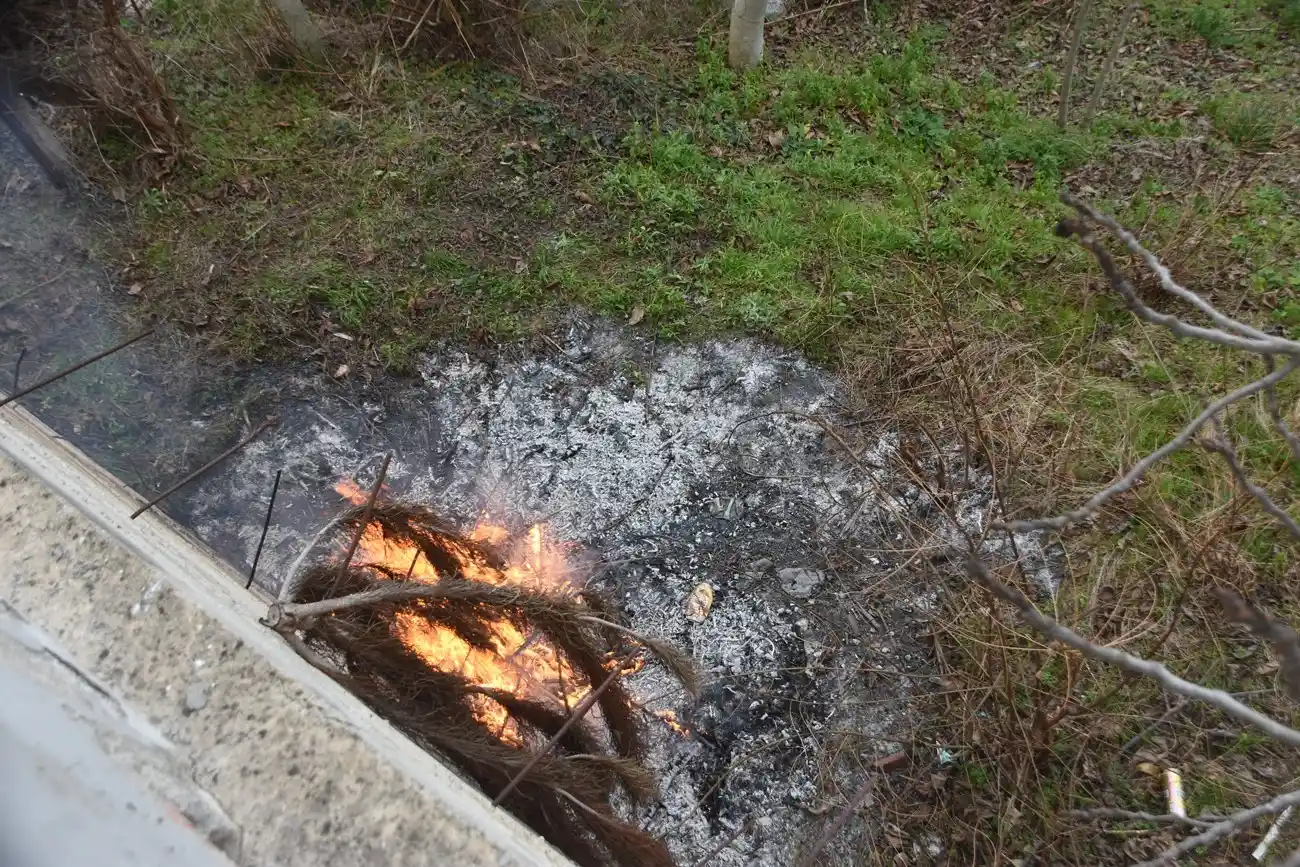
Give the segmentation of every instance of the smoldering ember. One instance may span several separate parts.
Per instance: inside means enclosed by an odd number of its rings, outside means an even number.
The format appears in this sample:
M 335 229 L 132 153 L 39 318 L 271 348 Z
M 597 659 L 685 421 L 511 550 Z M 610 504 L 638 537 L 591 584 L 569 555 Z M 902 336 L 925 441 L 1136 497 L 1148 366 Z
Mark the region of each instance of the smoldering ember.
M 609 600 L 634 631 L 672 643 L 693 658 L 705 684 L 697 701 L 655 660 L 626 679 L 631 701 L 649 727 L 648 765 L 659 781 L 659 798 L 622 812 L 684 862 L 725 843 L 715 863 L 784 865 L 825 826 L 866 767 L 905 748 L 912 750 L 910 698 L 931 688 L 923 631 L 940 589 L 918 578 L 917 558 L 941 559 L 964 551 L 964 533 L 980 534 L 993 491 L 987 471 L 966 464 L 960 446 L 905 462 L 898 434 L 885 422 L 848 413 L 835 379 L 797 355 L 748 339 L 667 346 L 605 321 L 575 315 L 551 337 L 551 351 L 486 362 L 455 351 L 424 358 L 420 383 L 364 407 L 370 434 L 395 445 L 380 501 L 423 505 L 468 537 L 501 543 L 507 560 L 562 592 L 593 591 Z M 207 482 L 194 498 L 194 523 L 207 539 L 225 540 L 249 560 L 261 528 L 229 505 L 260 499 L 275 465 L 285 465 L 286 502 L 316 502 L 315 510 L 286 506 L 272 528 L 259 580 L 274 593 L 326 520 L 350 500 L 364 503 L 384 455 L 357 449 L 341 403 L 338 417 L 313 406 L 236 457 L 233 471 Z M 382 533 L 363 539 L 355 562 L 382 562 L 399 572 L 415 569 L 414 546 L 383 542 Z M 1047 586 L 1056 566 L 1034 535 L 1017 538 L 1020 560 Z M 315 547 L 306 560 L 338 561 L 345 534 Z M 438 429 L 412 430 L 407 406 L 442 422 Z M 932 501 L 935 475 L 955 496 L 946 507 Z M 851 834 L 833 844 L 847 852 L 856 844 Z

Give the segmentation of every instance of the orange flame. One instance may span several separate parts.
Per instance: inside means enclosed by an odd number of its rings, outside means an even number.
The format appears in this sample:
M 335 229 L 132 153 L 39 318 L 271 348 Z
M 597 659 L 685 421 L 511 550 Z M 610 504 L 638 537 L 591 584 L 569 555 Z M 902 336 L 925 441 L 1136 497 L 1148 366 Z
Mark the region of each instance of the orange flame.
M 663 710 L 661 711 L 652 711 L 666 726 L 679 735 L 685 737 L 689 736 L 691 732 L 690 728 L 679 722 L 676 713 L 671 710 Z
M 410 613 L 398 613 L 395 624 L 397 637 L 434 669 L 460 675 L 481 686 L 510 692 L 523 698 L 546 703 L 562 701 L 572 707 L 586 695 L 590 687 L 576 682 L 572 671 L 565 677 L 557 650 L 541 637 L 526 635 L 506 619 L 487 622 L 496 653 L 468 645 L 454 630 L 433 624 Z M 530 528 L 526 538 L 511 546 L 508 530 L 483 521 L 469 535 L 470 539 L 504 551 L 508 562 L 501 570 L 475 556 L 471 549 L 448 548 L 464 578 L 491 584 L 520 586 L 556 593 L 570 592 L 562 547 L 547 541 L 539 524 Z M 379 525 L 370 523 L 363 531 L 353 561 L 356 566 L 378 565 L 421 582 L 436 583 L 441 576 L 413 542 L 387 537 Z M 520 732 L 503 706 L 485 696 L 474 696 L 473 709 L 477 719 L 497 732 L 502 741 L 520 745 Z M 365 504 L 370 494 L 350 480 L 342 480 L 335 489 L 355 504 Z

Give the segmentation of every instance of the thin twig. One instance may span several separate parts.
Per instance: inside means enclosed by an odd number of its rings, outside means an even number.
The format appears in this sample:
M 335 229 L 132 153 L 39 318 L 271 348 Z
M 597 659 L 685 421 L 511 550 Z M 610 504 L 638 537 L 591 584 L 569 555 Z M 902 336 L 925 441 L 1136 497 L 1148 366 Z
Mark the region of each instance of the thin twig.
M 341 523 L 348 517 L 349 512 L 343 512 L 335 517 L 319 530 L 302 550 L 291 565 L 277 595 L 277 604 L 290 603 L 297 588 L 297 578 L 307 557 L 327 534 L 331 533 Z
M 267 510 L 255 555 L 253 559 L 245 589 L 250 589 L 253 583 L 271 521 L 272 514 L 282 475 L 282 470 L 277 470 L 268 504 Z
M 1238 719 L 1253 725 L 1278 740 L 1293 746 L 1300 746 L 1300 732 L 1282 724 L 1236 700 L 1229 693 L 1182 679 L 1160 664 L 1113 648 L 1097 645 L 1038 611 L 1024 594 L 996 579 L 982 562 L 972 559 L 967 562 L 967 569 L 972 578 L 998 598 L 1014 606 L 1023 620 L 1047 638 L 1058 641 L 1090 658 L 1157 680 L 1166 691 L 1207 703 Z
M 1206 846 L 1240 832 L 1260 817 L 1277 814 L 1288 807 L 1300 804 L 1300 791 L 1294 791 L 1276 797 L 1269 801 L 1256 807 L 1238 812 L 1215 824 L 1201 833 L 1187 838 L 1166 850 L 1155 858 L 1134 866 L 1136 867 L 1164 867 L 1193 852 L 1199 847 Z
M 695 862 L 691 867 L 707 867 L 715 863 L 715 859 L 751 827 L 753 818 L 747 818 L 738 828 L 728 835 L 706 854 Z
M 866 803 L 867 799 L 871 796 L 875 782 L 875 775 L 868 775 L 848 803 L 838 814 L 835 819 L 817 839 L 802 862 L 807 867 L 811 867 L 817 863 L 817 857 L 824 848 L 837 837 L 851 816 Z
M 1112 820 L 1129 821 L 1140 821 L 1165 824 L 1183 824 L 1195 828 L 1202 829 L 1211 827 L 1216 822 L 1170 814 L 1156 814 L 1145 812 L 1103 807 L 1070 810 L 1065 815 L 1070 818 L 1086 821 Z
M 1165 288 L 1185 299 L 1196 298 L 1195 302 L 1189 301 L 1218 324 L 1219 328 L 1208 328 L 1190 324 L 1171 314 L 1158 313 L 1141 300 L 1132 284 L 1119 270 L 1105 248 L 1087 226 L 1075 220 L 1063 220 L 1056 231 L 1063 236 L 1077 235 L 1079 244 L 1094 255 L 1111 285 L 1121 296 L 1133 313 L 1143 320 L 1166 329 L 1176 336 L 1193 338 L 1260 355 L 1278 354 L 1293 357 L 1300 356 L 1300 343 L 1290 340 L 1257 332 L 1252 328 L 1227 317 L 1190 291 L 1171 281 Z
M 995 527 L 1021 532 L 1049 529 L 1059 530 L 1092 517 L 1112 498 L 1133 488 L 1143 477 L 1149 468 L 1168 455 L 1184 447 L 1199 431 L 1202 427 L 1228 407 L 1279 382 L 1300 366 L 1300 359 L 1291 359 L 1286 365 L 1269 375 L 1239 388 L 1213 402 L 1172 439 L 1153 452 L 1136 462 L 1121 479 L 1097 493 L 1079 508 L 1050 518 L 1026 519 L 994 524 Z
M 431 0 L 426 6 L 420 17 L 402 44 L 397 50 L 396 54 L 400 54 L 407 49 L 417 36 L 428 17 L 430 12 L 434 6 L 440 0 Z
M 1118 29 L 1114 37 L 1100 73 L 1095 85 L 1094 91 L 1086 108 L 1083 123 L 1084 127 L 1090 126 L 1100 105 L 1101 100 L 1124 40 L 1128 26 L 1140 5 L 1139 0 L 1134 0 L 1122 11 Z
M 269 417 L 250 433 L 237 443 L 218 456 L 183 478 L 142 506 L 129 516 L 133 520 L 187 484 L 208 471 L 244 447 L 278 420 L 274 417 Z
M 506 798 L 547 755 L 572 727 L 580 721 L 602 695 L 622 674 L 625 666 L 620 664 L 609 674 L 601 684 L 581 701 L 560 728 L 551 738 L 507 784 L 493 800 L 493 806 L 500 806 Z
M 373 508 L 381 488 L 391 460 L 391 453 L 385 455 L 378 472 L 375 482 L 369 495 L 355 532 L 340 567 L 338 580 L 342 581 L 346 575 L 361 539 L 369 523 Z
M 267 617 L 268 625 L 278 629 L 295 628 L 299 624 L 317 617 L 361 607 L 367 607 L 383 602 L 404 602 L 422 599 L 437 599 L 446 597 L 452 592 L 450 583 L 445 581 L 435 584 L 418 581 L 405 582 L 389 581 L 349 595 L 307 603 L 277 602 L 270 607 Z M 508 588 L 490 588 L 498 592 Z
M 1271 387 L 1265 390 L 1265 401 L 1268 412 L 1275 427 L 1283 437 L 1289 447 L 1293 460 L 1300 462 L 1300 438 L 1291 429 L 1284 419 L 1280 409 L 1276 388 Z M 1274 369 L 1274 357 L 1269 355 L 1264 358 L 1269 373 Z
M 1123 243 L 1130 252 L 1142 259 L 1149 269 L 1156 274 L 1163 290 L 1191 305 L 1211 319 L 1217 326 L 1245 336 L 1264 339 L 1273 339 L 1271 335 L 1223 314 L 1199 295 L 1174 281 L 1170 270 L 1131 233 L 1110 216 L 1097 211 L 1082 200 L 1065 191 L 1062 195 L 1062 201 L 1088 219 L 1104 227 Z M 1284 354 L 1300 352 L 1300 343 L 1283 340 L 1290 350 L 1281 350 Z
M 20 351 L 14 367 L 12 388 L 13 392 L 17 392 L 20 387 L 20 373 L 22 364 L 27 352 L 27 348 L 23 347 Z
M 1182 710 L 1190 700 L 1181 696 L 1176 703 L 1170 707 L 1158 718 L 1122 746 L 1117 754 L 1117 758 L 1121 757 L 1136 749 L 1148 735 Z
M 22 390 L 17 391 L 0 401 L 0 407 L 4 406 L 110 355 L 145 338 L 154 333 L 155 329 L 150 328 L 95 355 L 47 377 Z
M 1245 472 L 1229 439 L 1220 432 L 1218 435 L 1203 439 L 1201 443 L 1206 450 L 1219 454 L 1227 464 L 1231 473 L 1238 483 L 1263 509 L 1277 520 L 1296 540 L 1300 542 L 1300 524 L 1284 509 L 1275 502 L 1266 490 L 1252 481 Z

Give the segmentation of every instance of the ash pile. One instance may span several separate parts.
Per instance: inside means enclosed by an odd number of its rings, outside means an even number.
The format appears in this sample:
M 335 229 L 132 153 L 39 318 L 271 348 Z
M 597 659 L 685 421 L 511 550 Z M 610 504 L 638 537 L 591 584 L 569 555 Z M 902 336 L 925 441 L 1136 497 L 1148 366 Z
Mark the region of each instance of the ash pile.
M 801 357 L 746 339 L 667 347 L 626 328 L 574 316 L 544 351 L 486 360 L 453 351 L 425 359 L 420 384 L 365 399 L 358 422 L 356 400 L 319 400 L 294 412 L 275 437 L 246 449 L 235 471 L 195 499 L 194 522 L 207 538 L 222 539 L 250 558 L 260 529 L 222 504 L 261 497 L 254 483 L 284 466 L 292 515 L 273 529 L 262 575 L 271 585 L 338 501 L 326 492 L 339 479 L 373 482 L 378 444 L 395 453 L 388 477 L 392 492 L 471 528 L 485 517 L 520 534 L 540 523 L 550 539 L 570 543 L 569 561 L 578 578 L 612 599 L 634 629 L 669 641 L 691 655 L 706 679 L 702 697 L 690 702 L 668 672 L 651 663 L 627 682 L 651 725 L 650 765 L 660 779 L 661 798 L 632 817 L 649 834 L 664 839 L 680 863 L 788 865 L 823 832 L 877 761 L 912 744 L 910 699 L 930 687 L 924 629 L 939 594 L 917 562 L 958 548 L 963 528 L 978 534 L 992 498 L 988 473 L 963 466 L 961 448 L 904 466 L 898 431 L 848 413 L 834 379 Z M 852 863 L 875 828 L 855 818 L 821 856 L 820 863 Z M 941 510 L 915 478 L 939 462 L 963 486 Z M 1017 539 L 1021 562 L 1047 576 L 1054 566 L 1035 538 Z

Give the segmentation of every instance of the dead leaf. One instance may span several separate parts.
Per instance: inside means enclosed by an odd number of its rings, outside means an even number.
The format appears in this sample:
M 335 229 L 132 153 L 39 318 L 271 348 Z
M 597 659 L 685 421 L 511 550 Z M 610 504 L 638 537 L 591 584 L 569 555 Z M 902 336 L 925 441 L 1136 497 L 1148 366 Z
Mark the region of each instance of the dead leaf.
M 702 623 L 710 612 L 714 599 L 714 592 L 712 587 L 709 583 L 705 582 L 696 586 L 687 599 L 685 605 L 685 615 L 687 619 L 695 623 Z
M 783 144 L 787 137 L 787 133 L 783 130 L 776 130 L 766 136 L 767 142 L 774 148 L 780 148 Z
M 331 336 L 348 341 L 352 341 L 355 339 L 353 337 L 345 333 L 341 332 L 333 332 Z
M 458 238 L 464 243 L 474 243 L 476 235 L 475 230 L 471 227 L 467 227 L 460 232 Z
M 516 274 L 524 274 L 528 269 L 527 263 L 521 258 L 514 260 L 514 270 Z
M 636 326 L 645 318 L 645 308 L 641 305 L 636 305 L 633 309 L 627 321 L 627 326 Z
M 1009 305 L 1014 312 L 1020 313 L 1024 311 L 1023 305 L 1018 300 L 1014 298 L 1010 300 Z
M 359 259 L 359 264 L 365 265 L 369 264 L 375 260 L 377 253 L 372 249 L 366 248 L 368 249 L 363 250 Z
M 341 364 L 335 369 L 333 376 L 336 378 L 342 378 L 349 374 L 350 368 L 347 364 Z
M 143 288 L 142 284 L 138 282 L 132 284 L 127 291 L 127 294 L 133 296 L 137 296 L 142 293 Z
M 1158 766 L 1150 762 L 1141 762 L 1135 767 L 1139 772 L 1149 776 L 1157 777 L 1162 776 L 1163 772 Z
M 875 768 L 882 773 L 891 773 L 895 771 L 901 770 L 909 764 L 909 758 L 906 752 L 900 751 L 876 760 L 875 764 Z
M 127 200 L 127 195 L 124 187 L 120 186 L 114 187 L 111 194 L 113 199 L 124 204 Z
M 593 204 L 593 200 L 589 194 L 581 190 L 573 191 L 573 198 L 580 203 L 588 205 Z
M 240 174 L 237 178 L 236 181 L 241 190 L 246 194 L 251 193 L 251 180 L 245 175 Z

